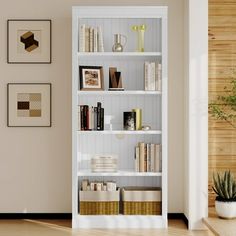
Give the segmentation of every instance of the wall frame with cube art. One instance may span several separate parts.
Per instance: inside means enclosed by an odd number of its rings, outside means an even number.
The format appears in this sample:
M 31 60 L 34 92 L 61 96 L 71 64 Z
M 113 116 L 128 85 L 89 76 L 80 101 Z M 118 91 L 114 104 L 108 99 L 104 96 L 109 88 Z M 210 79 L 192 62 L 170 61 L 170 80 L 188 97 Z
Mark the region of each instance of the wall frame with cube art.
M 31 20 L 11 19 L 7 21 L 7 62 L 11 64 L 47 64 L 51 63 L 51 20 L 42 20 L 44 19 L 38 20 L 37 19 Z
M 7 126 L 10 127 L 51 127 L 51 83 L 7 83 L 7 107 L 8 111 L 7 112 Z

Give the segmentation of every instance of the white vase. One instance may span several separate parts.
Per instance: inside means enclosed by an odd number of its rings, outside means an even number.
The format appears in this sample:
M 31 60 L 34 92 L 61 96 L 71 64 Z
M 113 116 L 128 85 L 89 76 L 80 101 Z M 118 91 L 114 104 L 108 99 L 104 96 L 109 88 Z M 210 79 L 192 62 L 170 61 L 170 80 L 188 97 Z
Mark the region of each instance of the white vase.
M 216 199 L 215 204 L 216 212 L 218 216 L 222 218 L 231 219 L 236 217 L 236 204 L 235 200 L 234 202 L 227 202 L 217 201 Z

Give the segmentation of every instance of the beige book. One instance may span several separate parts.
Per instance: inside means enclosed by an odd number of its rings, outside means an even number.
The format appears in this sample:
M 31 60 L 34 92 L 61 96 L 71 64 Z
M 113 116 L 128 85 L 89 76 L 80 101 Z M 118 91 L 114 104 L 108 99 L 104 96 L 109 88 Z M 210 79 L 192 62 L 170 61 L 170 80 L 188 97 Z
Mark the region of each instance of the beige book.
M 154 164 L 155 162 L 154 171 L 156 172 L 160 172 L 160 148 L 161 148 L 160 144 L 155 144 L 155 159 Z
M 144 164 L 145 160 L 145 143 L 140 142 L 139 145 L 139 153 L 140 151 L 139 160 L 139 170 L 140 172 L 144 172 L 145 170 L 145 162 Z
M 89 42 L 90 38 L 89 40 L 89 29 L 87 26 L 85 29 L 85 52 L 89 52 L 90 47 Z

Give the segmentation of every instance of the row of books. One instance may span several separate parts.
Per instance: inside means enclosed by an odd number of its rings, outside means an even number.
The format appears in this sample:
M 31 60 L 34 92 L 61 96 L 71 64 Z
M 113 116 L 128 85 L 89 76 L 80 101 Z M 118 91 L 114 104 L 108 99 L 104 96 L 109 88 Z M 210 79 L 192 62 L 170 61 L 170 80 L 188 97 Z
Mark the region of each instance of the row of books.
M 79 37 L 79 51 L 82 52 L 104 52 L 103 36 L 101 26 L 95 27 L 89 27 L 84 24 L 82 24 L 81 26 L 80 24 Z
M 117 156 L 113 155 L 97 155 L 91 158 L 91 171 L 94 172 L 117 172 L 118 166 L 118 160 Z
M 91 106 L 87 105 L 80 105 L 78 108 L 78 129 L 81 130 L 104 130 L 104 108 L 102 108 L 102 104 L 99 102 L 98 102 L 96 107 Z
M 104 182 L 100 181 L 93 181 L 89 182 L 89 180 L 85 179 L 83 179 L 81 185 L 81 190 L 84 191 L 116 191 L 117 187 L 117 186 L 116 182 L 112 181 L 108 181 Z
M 162 67 L 161 63 L 157 62 L 150 62 L 146 61 L 144 64 L 144 73 L 145 87 L 145 91 L 161 91 L 161 73 Z
M 135 171 L 140 172 L 161 172 L 161 145 L 159 144 L 148 143 L 140 142 L 135 148 Z

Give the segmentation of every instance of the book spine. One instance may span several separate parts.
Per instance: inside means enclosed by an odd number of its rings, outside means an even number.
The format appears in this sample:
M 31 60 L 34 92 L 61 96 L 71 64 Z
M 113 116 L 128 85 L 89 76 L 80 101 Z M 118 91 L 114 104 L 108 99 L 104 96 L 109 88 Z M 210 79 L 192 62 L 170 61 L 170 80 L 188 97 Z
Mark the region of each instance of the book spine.
M 88 130 L 88 125 L 89 125 L 88 121 L 89 117 L 88 105 L 84 105 L 84 114 L 83 118 L 84 122 L 84 130 Z
M 92 105 L 91 110 L 91 130 L 94 130 L 94 108 Z
M 159 172 L 160 170 L 160 144 L 155 144 L 155 166 L 154 170 L 155 172 Z
M 144 90 L 147 91 L 148 89 L 148 66 L 149 62 L 145 62 L 144 65 Z
M 104 108 L 101 108 L 101 130 L 104 130 Z
M 150 63 L 150 86 L 149 90 L 154 91 L 155 91 L 155 73 L 156 75 L 155 70 L 155 66 L 156 68 L 155 62 L 151 62 L 153 63 Z
M 80 25 L 79 36 L 79 51 L 81 52 L 85 52 L 85 24 L 81 24 L 83 25 Z
M 103 36 L 102 30 L 100 25 L 98 28 L 98 44 L 99 52 L 104 52 Z
M 93 45 L 94 41 L 94 29 L 91 27 L 90 26 L 89 33 L 89 52 L 94 52 L 94 43 Z
M 82 104 L 80 107 L 80 116 L 81 130 L 84 130 L 84 107 Z
M 162 75 L 161 77 L 162 71 L 162 66 L 161 64 L 157 62 L 156 65 L 156 71 L 157 69 L 156 76 L 157 76 L 156 81 L 157 82 L 156 85 L 156 89 L 157 91 L 161 91 L 162 89 Z
M 147 172 L 151 172 L 151 144 L 147 144 Z
M 147 156 L 148 158 L 147 153 L 147 144 L 145 144 L 144 147 L 144 172 L 147 172 L 148 164 L 148 163 Z
M 145 170 L 144 163 L 145 159 L 144 161 L 145 156 L 144 158 L 145 154 L 145 144 L 143 143 L 139 143 L 139 149 L 140 153 L 139 158 L 140 156 L 139 163 L 139 168 L 140 172 L 144 172 Z
M 89 108 L 88 112 L 89 110 L 88 115 L 88 130 L 92 130 L 92 107 L 89 107 Z
M 90 42 L 89 37 L 89 29 L 87 26 L 85 29 L 85 52 L 89 52 L 90 45 L 89 44 L 89 40 Z
M 94 130 L 97 130 L 97 107 L 94 107 Z
M 97 28 L 94 28 L 94 52 L 97 52 L 98 50 L 98 32 Z
M 78 125 L 77 130 L 81 130 L 81 117 L 80 110 L 80 106 L 78 106 L 77 110 L 78 108 Z
M 155 144 L 151 144 L 151 170 L 149 171 L 154 172 L 155 162 Z
M 140 171 L 139 164 L 139 154 L 140 156 L 139 151 L 139 146 L 136 146 L 135 149 L 135 171 L 138 172 Z
M 97 130 L 101 130 L 101 104 L 99 101 L 97 104 Z

